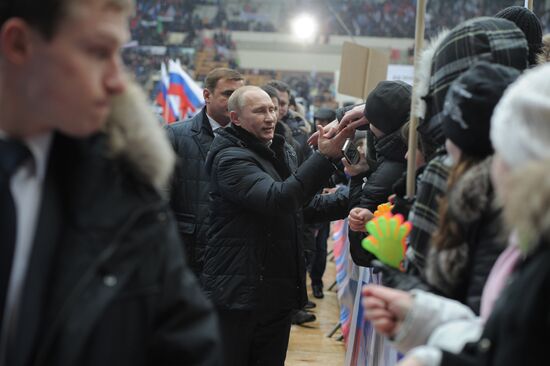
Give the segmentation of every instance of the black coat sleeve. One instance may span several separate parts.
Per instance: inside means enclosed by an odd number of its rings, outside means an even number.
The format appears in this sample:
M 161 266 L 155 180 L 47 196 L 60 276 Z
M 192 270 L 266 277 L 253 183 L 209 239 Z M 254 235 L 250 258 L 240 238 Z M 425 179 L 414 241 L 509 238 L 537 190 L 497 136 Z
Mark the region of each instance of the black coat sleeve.
M 359 206 L 359 203 L 361 199 L 364 180 L 364 175 L 360 175 L 351 177 L 349 185 L 350 189 L 349 196 L 349 202 L 348 211 L 354 208 Z
M 378 205 L 387 202 L 389 197 L 392 193 L 392 187 L 395 181 L 399 179 L 406 167 L 404 164 L 390 161 L 385 161 L 380 164 L 375 171 L 371 174 L 363 188 L 363 192 L 359 203 L 359 207 L 366 208 L 374 213 L 376 210 Z
M 323 185 L 329 178 L 335 169 L 331 162 L 318 153 L 315 153 L 300 166 L 296 172 L 283 181 L 278 181 L 262 169 L 259 164 L 251 155 L 230 149 L 219 153 L 213 166 L 213 175 L 216 179 L 220 194 L 229 201 L 253 211 L 266 215 L 278 215 L 296 212 L 321 189 Z
M 331 194 L 317 194 L 303 210 L 305 223 L 315 223 L 338 220 L 346 218 L 349 212 L 348 208 L 349 204 L 349 187 L 340 187 L 337 191 Z

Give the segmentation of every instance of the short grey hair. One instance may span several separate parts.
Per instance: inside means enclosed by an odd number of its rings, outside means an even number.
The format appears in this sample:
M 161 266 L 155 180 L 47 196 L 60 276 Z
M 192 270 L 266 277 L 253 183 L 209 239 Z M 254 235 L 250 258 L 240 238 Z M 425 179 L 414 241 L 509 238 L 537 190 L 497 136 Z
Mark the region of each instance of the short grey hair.
M 260 87 L 248 85 L 249 86 L 243 86 L 235 90 L 232 94 L 228 100 L 228 110 L 229 112 L 233 111 L 240 112 L 245 105 L 246 100 L 245 95 L 247 92 L 254 91 L 261 91 L 265 93 Z

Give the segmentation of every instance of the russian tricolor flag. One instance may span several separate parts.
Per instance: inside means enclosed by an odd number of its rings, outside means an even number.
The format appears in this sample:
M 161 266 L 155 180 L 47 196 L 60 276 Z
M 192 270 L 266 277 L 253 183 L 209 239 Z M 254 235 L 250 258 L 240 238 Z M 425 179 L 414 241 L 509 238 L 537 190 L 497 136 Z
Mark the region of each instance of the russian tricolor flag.
M 163 110 L 162 114 L 164 119 L 168 123 L 172 123 L 179 119 L 178 112 L 178 108 L 173 99 L 169 95 L 170 79 L 166 67 L 163 62 L 161 65 L 161 77 L 158 83 L 157 89 L 156 102 Z
M 174 102 L 178 109 L 178 114 L 181 119 L 193 114 L 205 104 L 202 92 L 202 90 L 188 74 L 183 69 L 180 63 L 172 60 L 170 60 L 168 69 L 170 82 L 168 91 L 168 95 L 174 98 Z
M 176 121 L 183 120 L 187 117 L 193 115 L 197 111 L 205 104 L 201 89 L 196 83 L 183 69 L 179 61 L 170 60 L 167 68 L 163 62 L 161 66 L 161 78 L 157 86 L 156 103 L 162 108 L 164 120 L 168 123 L 172 123 Z

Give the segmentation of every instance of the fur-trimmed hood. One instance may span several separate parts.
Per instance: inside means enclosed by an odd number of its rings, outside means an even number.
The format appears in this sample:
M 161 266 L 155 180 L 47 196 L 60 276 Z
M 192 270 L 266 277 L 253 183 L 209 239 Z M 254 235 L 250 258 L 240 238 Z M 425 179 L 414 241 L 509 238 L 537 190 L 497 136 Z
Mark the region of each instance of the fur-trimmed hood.
M 467 225 L 479 219 L 483 213 L 490 209 L 490 205 L 495 205 L 492 185 L 490 179 L 490 173 L 492 157 L 489 157 L 469 169 L 456 183 L 448 194 L 450 212 L 453 218 L 463 225 Z
M 428 122 L 426 119 L 427 106 L 426 102 L 430 89 L 433 63 L 437 51 L 441 46 L 451 31 L 446 28 L 428 42 L 418 58 L 417 68 L 415 72 L 415 87 L 412 94 L 413 104 L 413 114 L 419 118 L 419 125 L 423 125 Z M 435 156 L 435 151 L 441 144 L 434 143 L 432 138 L 421 133 L 422 140 L 424 144 L 423 149 L 427 159 L 430 160 Z
M 125 92 L 113 99 L 111 113 L 104 128 L 104 130 L 108 137 L 109 145 L 109 155 L 114 158 L 121 158 L 127 161 L 136 172 L 160 192 L 166 188 L 175 164 L 175 154 L 160 124 L 153 114 L 146 96 L 138 85 L 130 81 Z
M 537 63 L 540 65 L 544 64 L 550 61 L 550 34 L 545 34 L 542 40 L 542 45 L 540 53 L 537 56 Z
M 437 35 L 431 39 L 428 42 L 418 58 L 418 68 L 415 73 L 415 85 L 416 89 L 414 91 L 413 96 L 415 108 L 415 114 L 419 119 L 424 119 L 426 111 L 426 103 L 424 99 L 429 93 L 430 79 L 432 72 L 432 66 L 434 57 L 436 52 L 440 47 L 444 40 L 451 30 L 444 29 Z
M 542 242 L 550 243 L 550 211 L 549 207 L 550 197 L 550 160 L 541 160 L 543 161 L 534 162 L 516 170 L 505 183 L 507 192 L 503 198 L 505 206 L 504 212 L 506 221 L 517 230 L 519 236 L 520 248 L 527 254 L 532 253 Z
M 488 272 L 500 251 L 504 249 L 507 236 L 501 221 L 501 210 L 496 202 L 490 178 L 490 173 L 492 157 L 488 158 L 468 169 L 459 179 L 448 193 L 449 213 L 450 217 L 459 224 L 463 236 L 462 244 L 451 248 L 437 249 L 432 246 L 429 251 L 426 269 L 426 277 L 429 284 L 448 296 L 464 301 L 460 296 L 464 296 L 466 290 L 464 286 L 473 286 L 465 282 L 467 277 L 477 277 L 482 285 L 486 278 L 483 271 Z M 476 261 L 480 263 L 487 263 L 488 268 L 480 266 L 475 267 L 471 263 Z M 466 273 L 476 267 L 479 273 Z

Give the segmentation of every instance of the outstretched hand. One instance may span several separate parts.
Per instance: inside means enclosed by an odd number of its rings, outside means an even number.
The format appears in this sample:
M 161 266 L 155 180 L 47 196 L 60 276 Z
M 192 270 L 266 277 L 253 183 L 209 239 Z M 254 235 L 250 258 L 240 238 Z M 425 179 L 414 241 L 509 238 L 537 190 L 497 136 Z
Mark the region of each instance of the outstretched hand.
M 346 112 L 340 121 L 338 125 L 338 130 L 344 129 L 345 127 L 350 126 L 355 129 L 361 126 L 366 125 L 369 123 L 364 115 L 364 111 L 365 105 L 361 104 Z
M 327 130 L 321 126 L 317 126 L 317 132 L 319 133 L 318 142 L 318 149 L 320 153 L 330 158 L 334 159 L 342 157 L 342 153 L 341 149 L 347 139 L 353 137 L 355 130 L 350 127 L 342 130 L 338 132 L 334 129 Z
M 367 285 L 363 287 L 363 297 L 364 316 L 366 320 L 370 321 L 378 332 L 387 336 L 394 336 L 398 332 L 401 325 L 407 314 L 412 307 L 413 303 L 412 295 L 407 292 L 392 289 L 376 285 Z
M 337 131 L 338 127 L 338 122 L 339 121 L 335 120 L 328 124 L 324 127 L 325 135 L 326 138 L 332 134 Z M 317 131 L 311 135 L 307 142 L 309 145 L 314 146 L 318 146 L 319 135 L 319 131 Z

